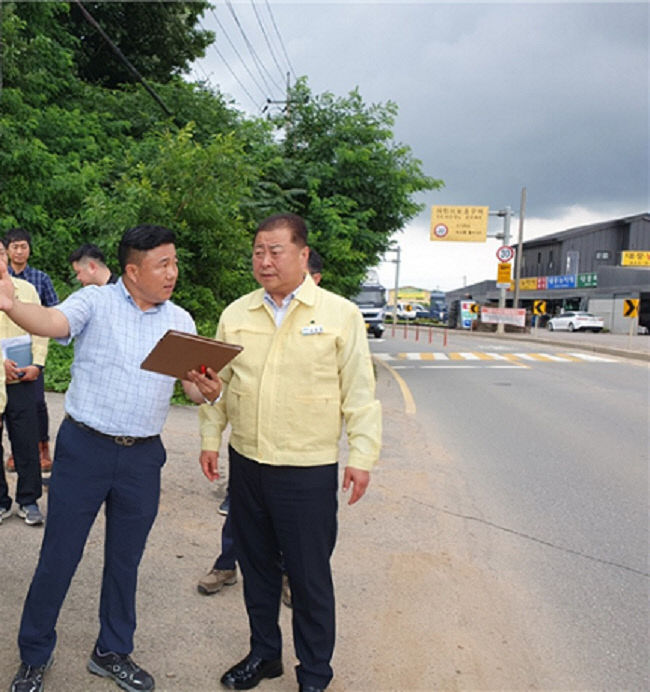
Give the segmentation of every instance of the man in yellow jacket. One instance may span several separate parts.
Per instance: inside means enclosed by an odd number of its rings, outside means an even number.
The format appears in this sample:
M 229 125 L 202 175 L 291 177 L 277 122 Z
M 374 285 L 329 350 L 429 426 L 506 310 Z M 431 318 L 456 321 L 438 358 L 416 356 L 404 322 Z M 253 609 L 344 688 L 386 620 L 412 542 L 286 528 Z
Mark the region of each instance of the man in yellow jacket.
M 335 639 L 334 596 L 330 565 L 337 529 L 338 445 L 344 419 L 349 445 L 349 457 L 343 476 L 343 491 L 351 491 L 349 505 L 362 498 L 379 455 L 381 436 L 381 408 L 374 394 L 375 382 L 363 319 L 355 304 L 316 286 L 308 272 L 307 228 L 303 219 L 293 214 L 277 214 L 263 221 L 256 232 L 253 251 L 253 273 L 261 288 L 233 302 L 222 313 L 215 338 L 243 345 L 243 350 L 220 374 L 224 388 L 223 398 L 213 406 L 201 406 L 202 470 L 211 481 L 218 477 L 217 463 L 221 436 L 229 422 L 232 429 L 229 444 L 229 487 L 234 539 L 244 582 L 244 592 L 251 630 L 251 649 L 247 656 L 223 675 L 220 682 L 230 689 L 250 689 L 266 678 L 277 677 L 283 673 L 278 616 L 282 578 L 279 554 L 283 555 L 292 590 L 294 643 L 299 664 L 296 671 L 300 691 L 311 692 L 325 689 L 333 675 L 330 663 Z
M 37 502 L 42 494 L 42 483 L 39 453 L 39 438 L 36 399 L 36 382 L 45 364 L 48 347 L 48 339 L 44 337 L 30 336 L 4 313 L 0 311 L 0 343 L 3 361 L 2 374 L 2 389 L 6 396 L 2 408 L 14 457 L 15 469 L 18 475 L 15 498 L 18 506 L 17 513 L 30 526 L 43 525 L 44 519 Z M 23 303 L 41 303 L 38 294 L 34 286 L 26 280 L 11 277 L 16 297 Z M 11 514 L 12 501 L 9 494 L 1 456 L 2 448 L 0 444 L 0 522 Z M 32 354 L 28 362 L 17 362 L 12 355 L 21 351 Z M 0 242 L 0 258 L 6 259 L 6 249 Z

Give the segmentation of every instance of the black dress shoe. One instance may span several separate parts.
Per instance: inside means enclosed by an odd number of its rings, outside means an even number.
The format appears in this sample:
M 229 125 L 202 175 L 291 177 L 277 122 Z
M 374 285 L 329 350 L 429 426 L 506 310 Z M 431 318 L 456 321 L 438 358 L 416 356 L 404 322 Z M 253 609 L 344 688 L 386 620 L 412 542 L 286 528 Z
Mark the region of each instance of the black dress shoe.
M 320 688 L 309 685 L 304 685 L 300 684 L 299 687 L 299 692 L 324 692 L 324 688 Z
M 283 667 L 281 659 L 265 660 L 251 654 L 228 670 L 221 678 L 221 684 L 228 689 L 243 690 L 251 689 L 258 685 L 261 680 L 265 678 L 275 678 L 283 675 Z

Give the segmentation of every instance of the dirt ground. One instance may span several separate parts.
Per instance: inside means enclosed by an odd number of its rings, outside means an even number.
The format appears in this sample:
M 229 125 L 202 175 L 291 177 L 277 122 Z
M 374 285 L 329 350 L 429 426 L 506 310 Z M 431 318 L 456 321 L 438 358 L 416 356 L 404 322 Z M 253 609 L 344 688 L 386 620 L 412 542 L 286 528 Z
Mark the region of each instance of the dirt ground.
M 464 506 L 464 489 L 448 450 L 432 442 L 430 431 L 404 412 L 399 389 L 387 371 L 379 369 L 378 394 L 384 408 L 384 441 L 380 464 L 373 474 L 367 497 L 351 508 L 341 497 L 338 543 L 333 560 L 337 599 L 337 643 L 333 663 L 335 674 L 330 691 L 543 689 L 543 658 L 511 615 L 510 603 L 527 597 L 500 575 L 486 571 L 476 557 L 490 545 L 474 536 L 469 526 L 444 508 Z M 138 625 L 134 658 L 156 677 L 158 691 L 183 692 L 218 690 L 221 673 L 248 652 L 248 629 L 240 582 L 211 597 L 199 595 L 196 580 L 210 567 L 219 548 L 222 519 L 216 510 L 225 493 L 225 477 L 211 486 L 200 473 L 197 412 L 192 407 L 173 407 L 163 436 L 168 452 L 159 514 L 141 566 L 138 599 Z M 96 637 L 99 588 L 102 566 L 103 516 L 94 525 L 83 558 L 61 612 L 54 666 L 45 678 L 47 691 L 79 692 L 117 689 L 113 682 L 87 674 L 85 662 Z M 23 602 L 37 557 L 43 529 L 28 527 L 15 515 L 0 526 L 2 598 L 0 602 L 0 683 L 7 689 L 20 661 L 15 642 Z M 285 676 L 261 682 L 259 690 L 296 690 L 289 608 L 282 607 Z M 63 396 L 48 394 L 53 435 L 63 414 Z

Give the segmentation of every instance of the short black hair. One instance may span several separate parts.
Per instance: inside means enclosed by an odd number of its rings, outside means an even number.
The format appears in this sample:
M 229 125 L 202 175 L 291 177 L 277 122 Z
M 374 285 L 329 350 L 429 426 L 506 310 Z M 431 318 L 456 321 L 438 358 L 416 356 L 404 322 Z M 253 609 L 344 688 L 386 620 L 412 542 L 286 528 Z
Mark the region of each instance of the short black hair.
M 255 238 L 259 232 L 276 230 L 283 227 L 288 227 L 292 235 L 291 239 L 294 244 L 301 248 L 307 245 L 307 239 L 308 231 L 305 220 L 297 214 L 289 213 L 278 213 L 270 216 L 263 220 L 259 225 L 256 231 Z
M 90 243 L 85 243 L 70 254 L 68 259 L 69 263 L 78 262 L 85 258 L 93 259 L 102 263 L 105 264 L 105 255 L 97 245 Z
M 29 232 L 24 228 L 17 227 L 12 229 L 8 230 L 2 242 L 7 247 L 12 242 L 22 241 L 26 241 L 31 248 L 31 236 Z
M 308 261 L 308 267 L 310 274 L 317 273 L 322 273 L 323 267 L 323 260 L 319 253 L 315 249 L 311 248 L 310 249 Z
M 133 261 L 132 258 L 134 253 L 153 249 L 164 244 L 175 244 L 175 236 L 174 232 L 167 228 L 162 226 L 144 224 L 129 229 L 124 233 L 120 242 L 118 249 L 118 260 L 123 273 L 127 264 Z

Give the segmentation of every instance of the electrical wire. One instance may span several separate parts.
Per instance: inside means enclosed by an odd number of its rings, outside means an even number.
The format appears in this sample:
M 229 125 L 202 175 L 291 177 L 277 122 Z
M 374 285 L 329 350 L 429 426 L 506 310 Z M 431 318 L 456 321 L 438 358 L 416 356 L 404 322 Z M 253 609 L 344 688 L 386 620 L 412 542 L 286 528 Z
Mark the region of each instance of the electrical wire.
M 257 20 L 261 31 L 263 35 L 267 46 L 273 60 L 283 80 L 285 76 L 283 70 L 280 66 L 275 54 L 274 50 L 272 46 L 258 10 L 254 0 L 251 0 L 251 4 Z
M 268 70 L 259 58 L 252 44 L 248 38 L 230 1 L 231 0 L 225 0 L 227 6 L 236 24 L 239 29 L 244 41 L 247 46 L 260 75 L 269 93 L 273 91 L 268 82 L 264 76 L 265 71 L 270 80 L 276 88 L 282 92 L 283 90 L 274 79 Z
M 251 79 L 265 99 L 268 93 L 261 86 L 249 68 L 229 36 L 214 9 L 215 8 L 211 8 L 211 11 L 219 27 L 228 41 L 233 50 Z M 216 42 L 211 45 L 213 45 L 224 62 L 225 60 L 220 52 L 217 48 Z M 241 83 L 237 77 L 238 84 Z M 228 69 L 234 74 L 231 68 Z
M 290 70 L 293 75 L 294 81 L 297 79 L 295 71 L 288 56 L 283 40 L 276 23 L 271 8 L 269 0 L 265 0 L 268 12 L 270 17 L 284 55 Z

